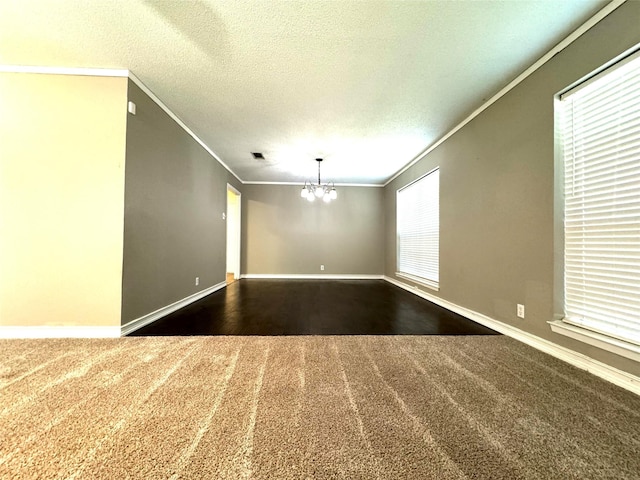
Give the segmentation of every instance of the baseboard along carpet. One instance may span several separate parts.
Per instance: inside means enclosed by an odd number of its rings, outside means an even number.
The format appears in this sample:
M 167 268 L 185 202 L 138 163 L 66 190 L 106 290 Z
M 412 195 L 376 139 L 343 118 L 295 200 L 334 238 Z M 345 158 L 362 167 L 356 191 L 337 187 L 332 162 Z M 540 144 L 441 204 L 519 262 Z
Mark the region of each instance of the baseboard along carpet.
M 504 336 L 313 336 L 290 337 L 167 337 L 104 339 L 0 340 L 0 478 L 15 479 L 179 479 L 330 479 L 638 479 L 640 475 L 640 397 Z

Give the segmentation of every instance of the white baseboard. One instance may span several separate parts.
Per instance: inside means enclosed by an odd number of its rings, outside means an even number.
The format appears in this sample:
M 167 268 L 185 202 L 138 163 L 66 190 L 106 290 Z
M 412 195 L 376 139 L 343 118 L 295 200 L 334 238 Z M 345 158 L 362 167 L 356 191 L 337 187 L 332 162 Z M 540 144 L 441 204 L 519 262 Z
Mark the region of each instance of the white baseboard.
M 380 280 L 385 279 L 383 275 L 352 274 L 351 274 L 242 274 L 240 278 L 243 279 L 314 279 L 337 280 Z
M 517 340 L 566 362 L 578 368 L 582 369 L 636 394 L 640 395 L 640 377 L 631 374 L 613 367 L 580 353 L 561 346 L 542 338 L 469 309 L 465 308 L 387 276 L 384 276 L 384 280 L 451 311 Z
M 191 295 L 190 296 L 131 321 L 126 324 L 121 326 L 118 334 L 124 336 L 149 324 L 208 295 L 225 287 L 227 282 L 222 282 L 213 286 Z
M 120 326 L 0 326 L 0 338 L 9 339 L 32 339 L 55 338 L 118 338 L 120 335 Z

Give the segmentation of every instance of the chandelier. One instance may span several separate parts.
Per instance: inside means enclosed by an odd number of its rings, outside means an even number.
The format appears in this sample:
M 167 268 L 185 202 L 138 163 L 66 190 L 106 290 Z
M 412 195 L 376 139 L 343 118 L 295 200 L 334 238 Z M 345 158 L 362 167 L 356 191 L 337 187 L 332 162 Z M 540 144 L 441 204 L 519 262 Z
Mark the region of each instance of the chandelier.
M 306 198 L 309 202 L 313 202 L 317 198 L 322 198 L 325 203 L 329 203 L 331 200 L 335 200 L 337 197 L 337 192 L 335 188 L 335 184 L 333 182 L 322 185 L 320 174 L 320 168 L 323 158 L 316 158 L 318 165 L 318 183 L 314 184 L 311 182 L 306 182 L 301 191 L 301 197 Z

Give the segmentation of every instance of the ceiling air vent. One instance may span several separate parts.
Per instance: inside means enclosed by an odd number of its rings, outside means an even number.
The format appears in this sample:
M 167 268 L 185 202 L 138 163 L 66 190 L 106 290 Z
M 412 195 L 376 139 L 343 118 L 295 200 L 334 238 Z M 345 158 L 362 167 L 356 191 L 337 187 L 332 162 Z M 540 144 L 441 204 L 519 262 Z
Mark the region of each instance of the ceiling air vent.
M 264 157 L 262 153 L 258 152 L 251 152 L 251 153 L 255 159 L 264 159 Z

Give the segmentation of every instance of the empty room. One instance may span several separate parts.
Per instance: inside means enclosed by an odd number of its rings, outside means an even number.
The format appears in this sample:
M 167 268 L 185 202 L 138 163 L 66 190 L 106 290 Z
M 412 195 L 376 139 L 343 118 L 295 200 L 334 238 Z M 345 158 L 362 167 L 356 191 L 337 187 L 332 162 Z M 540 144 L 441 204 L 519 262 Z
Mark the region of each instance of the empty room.
M 640 479 L 640 0 L 0 0 L 0 479 Z

